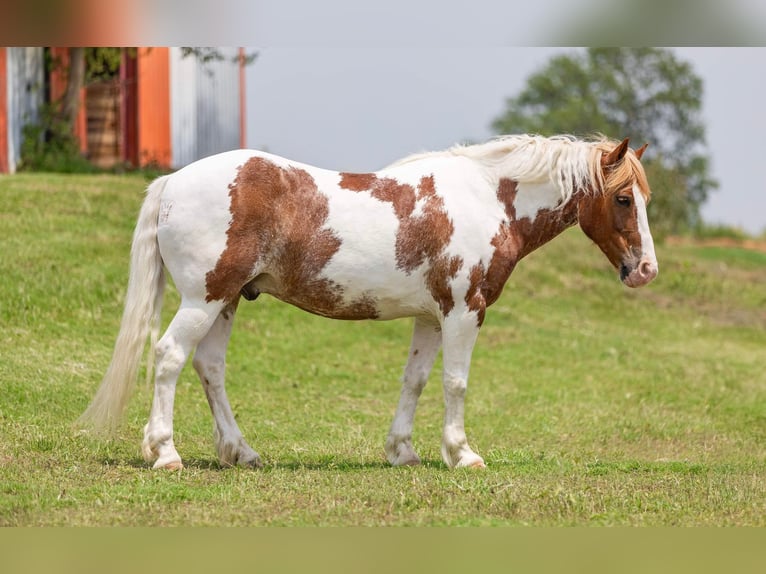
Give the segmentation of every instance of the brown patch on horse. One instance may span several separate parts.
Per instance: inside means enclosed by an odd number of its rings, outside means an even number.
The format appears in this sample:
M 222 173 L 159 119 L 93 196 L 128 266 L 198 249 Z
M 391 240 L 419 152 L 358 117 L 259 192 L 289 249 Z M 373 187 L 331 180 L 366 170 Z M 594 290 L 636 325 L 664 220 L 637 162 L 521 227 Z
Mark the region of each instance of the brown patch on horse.
M 636 258 L 640 257 L 641 236 L 638 227 L 638 217 L 637 208 L 633 199 L 632 190 L 626 190 L 621 193 L 591 197 L 588 202 L 584 202 L 579 215 L 580 226 L 588 237 L 599 247 L 611 263 L 617 268 L 621 265 L 624 253 L 630 250 L 627 246 L 639 246 L 633 251 Z M 630 204 L 624 207 L 616 202 L 620 195 L 629 196 Z
M 450 311 L 454 308 L 454 300 L 450 284 L 464 263 L 460 256 L 452 256 L 442 255 L 434 261 L 433 261 L 426 274 L 426 283 L 433 297 L 438 304 L 444 316 L 448 315 Z
M 486 269 L 480 261 L 470 269 L 469 287 L 465 297 L 465 301 L 469 309 L 477 313 L 479 327 L 483 323 L 486 307 L 491 305 L 498 299 L 507 280 L 519 260 L 547 242 L 577 221 L 577 201 L 571 201 L 561 208 L 553 209 L 540 209 L 533 220 L 528 217 L 517 219 L 515 204 L 518 188 L 518 182 L 503 177 L 499 182 L 496 196 L 504 208 L 506 219 L 502 221 L 491 241 L 494 251 Z
M 485 298 L 485 293 L 487 289 L 486 282 L 486 272 L 483 264 L 479 262 L 471 268 L 469 276 L 469 287 L 465 296 L 465 302 L 469 310 L 473 311 L 477 313 L 477 318 L 478 326 L 481 327 L 484 321 L 487 304 Z
M 377 178 L 375 174 L 371 173 L 351 173 L 345 172 L 340 174 L 341 178 L 340 187 L 355 191 L 364 191 L 370 189 Z
M 319 193 L 313 177 L 307 171 L 293 167 L 283 168 L 263 158 L 253 157 L 240 167 L 236 179 L 229 187 L 231 221 L 227 234 L 227 243 L 214 269 L 206 274 L 207 301 L 217 300 L 234 301 L 244 287 L 248 295 L 255 295 L 252 283 L 257 266 L 274 278 L 272 295 L 312 313 L 342 319 L 365 319 L 379 316 L 374 302 L 366 296 L 349 304 L 344 302 L 342 288 L 329 279 L 321 277 L 321 272 L 340 247 L 341 241 L 331 230 L 324 227 L 329 212 L 328 199 Z
M 579 214 L 580 225 L 586 235 L 596 243 L 616 269 L 622 265 L 625 252 L 631 251 L 636 258 L 640 257 L 641 237 L 638 227 L 638 215 L 636 206 L 633 200 L 633 188 L 635 184 L 647 203 L 651 200 L 651 191 L 640 158 L 646 145 L 633 153 L 627 146 L 627 140 L 623 140 L 617 147 L 611 149 L 608 142 L 600 144 L 597 149 L 600 154 L 599 164 L 601 169 L 599 181 L 600 193 L 591 195 L 586 201 L 580 201 Z M 618 201 L 621 195 L 628 200 L 629 205 L 621 205 Z
M 454 227 L 444 208 L 443 199 L 436 194 L 433 175 L 422 177 L 418 185 L 417 201 L 425 200 L 421 215 L 412 216 L 413 205 L 407 218 L 400 217 L 400 225 L 397 232 L 396 245 L 396 255 L 398 267 L 409 273 L 427 260 L 434 266 L 437 259 L 447 246 L 454 231 Z
M 454 231 L 454 226 L 446 212 L 442 198 L 436 194 L 434 175 L 422 176 L 416 189 L 411 185 L 399 182 L 392 178 L 380 178 L 373 174 L 357 174 L 341 173 L 340 187 L 357 192 L 369 192 L 371 196 L 383 202 L 391 203 L 394 213 L 399 221 L 395 244 L 395 255 L 398 268 L 408 274 L 427 262 L 429 267 L 426 273 L 426 283 L 431 294 L 445 316 L 455 306 L 450 284 L 464 263 L 459 256 L 448 256 L 445 251 Z M 422 209 L 418 215 L 414 215 L 417 202 L 422 202 Z

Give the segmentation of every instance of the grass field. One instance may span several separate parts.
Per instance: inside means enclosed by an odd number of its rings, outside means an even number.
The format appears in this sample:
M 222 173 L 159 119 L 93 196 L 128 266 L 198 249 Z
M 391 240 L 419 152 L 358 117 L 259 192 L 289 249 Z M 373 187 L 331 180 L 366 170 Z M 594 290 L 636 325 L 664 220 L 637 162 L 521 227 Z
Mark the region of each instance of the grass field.
M 266 297 L 240 306 L 229 352 L 228 393 L 243 432 L 265 461 L 264 470 L 219 468 L 212 443 L 212 421 L 204 395 L 189 364 L 178 382 L 174 439 L 186 466 L 181 472 L 152 472 L 140 457 L 141 430 L 148 415 L 152 390 L 139 384 L 123 428 L 114 440 L 102 441 L 74 432 L 72 424 L 90 400 L 109 361 L 122 310 L 131 233 L 145 181 L 139 176 L 62 176 L 25 174 L 0 178 L 0 338 L 0 525 L 766 525 L 766 254 L 732 248 L 658 247 L 661 274 L 652 285 L 636 292 L 623 287 L 601 253 L 574 229 L 520 263 L 500 300 L 489 310 L 474 356 L 466 408 L 466 427 L 473 447 L 487 460 L 487 470 L 448 470 L 439 456 L 442 410 L 441 383 L 436 369 L 417 410 L 414 443 L 425 463 L 418 468 L 389 468 L 382 448 L 398 396 L 400 377 L 412 322 L 334 322 L 309 315 Z M 165 302 L 164 321 L 171 316 L 178 298 L 171 288 Z

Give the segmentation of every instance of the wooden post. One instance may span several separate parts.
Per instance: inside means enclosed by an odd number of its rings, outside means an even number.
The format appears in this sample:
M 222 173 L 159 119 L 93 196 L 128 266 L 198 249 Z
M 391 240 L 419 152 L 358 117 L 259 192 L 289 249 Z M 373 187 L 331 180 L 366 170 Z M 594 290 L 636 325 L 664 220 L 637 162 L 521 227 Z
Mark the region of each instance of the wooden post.
M 139 163 L 138 152 L 137 121 L 137 60 L 136 53 L 128 48 L 123 48 L 120 69 L 120 85 L 121 93 L 120 124 L 121 142 L 120 149 L 122 161 L 133 167 L 138 167 Z

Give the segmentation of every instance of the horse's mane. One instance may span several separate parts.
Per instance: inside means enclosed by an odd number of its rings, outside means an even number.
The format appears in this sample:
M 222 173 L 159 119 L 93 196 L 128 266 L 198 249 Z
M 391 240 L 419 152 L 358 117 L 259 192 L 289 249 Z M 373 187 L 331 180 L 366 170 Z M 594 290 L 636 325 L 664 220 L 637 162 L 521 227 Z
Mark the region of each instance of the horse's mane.
M 613 150 L 620 142 L 601 136 L 583 140 L 567 135 L 547 137 L 535 135 L 511 135 L 498 137 L 485 143 L 469 145 L 456 145 L 446 150 L 414 154 L 397 161 L 387 167 L 396 167 L 430 158 L 447 157 L 467 157 L 501 173 L 506 177 L 522 182 L 539 182 L 550 181 L 557 185 L 561 193 L 561 207 L 565 204 L 576 191 L 583 190 L 594 193 L 613 193 L 629 185 L 634 179 L 638 179 L 639 188 L 648 196 L 649 188 L 643 169 L 634 153 L 628 153 L 625 158 L 605 174 L 601 168 L 601 153 Z

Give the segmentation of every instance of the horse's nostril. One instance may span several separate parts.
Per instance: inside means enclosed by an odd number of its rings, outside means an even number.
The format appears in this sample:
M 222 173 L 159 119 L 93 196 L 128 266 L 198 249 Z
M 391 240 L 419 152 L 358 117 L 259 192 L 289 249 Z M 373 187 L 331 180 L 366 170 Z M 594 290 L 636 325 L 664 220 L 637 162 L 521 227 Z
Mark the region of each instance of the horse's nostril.
M 656 275 L 656 271 L 655 267 L 653 263 L 649 261 L 642 261 L 639 266 L 639 272 L 642 277 L 647 277 Z

